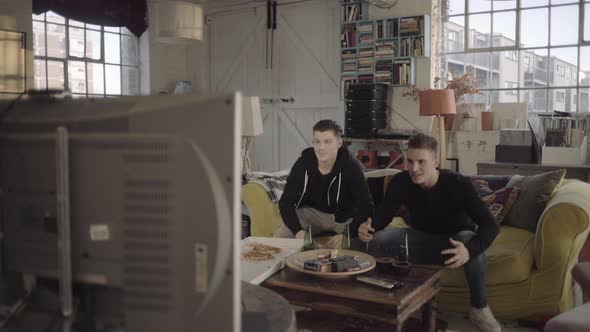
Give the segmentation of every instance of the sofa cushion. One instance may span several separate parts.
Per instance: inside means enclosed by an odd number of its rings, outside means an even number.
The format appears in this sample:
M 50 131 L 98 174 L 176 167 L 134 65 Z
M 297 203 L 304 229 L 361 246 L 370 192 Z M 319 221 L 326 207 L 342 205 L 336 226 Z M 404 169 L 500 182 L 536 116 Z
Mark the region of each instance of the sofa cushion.
M 486 185 L 493 190 L 497 190 L 501 188 L 506 186 L 506 185 L 512 177 L 511 175 L 473 175 L 469 177 L 475 186 L 477 181 L 485 181 Z
M 488 269 L 486 285 L 490 285 L 509 284 L 521 282 L 529 278 L 531 272 L 533 267 L 533 250 L 534 234 L 527 231 L 515 227 L 505 226 L 501 226 L 499 234 L 490 247 L 486 252 L 488 259 Z M 466 285 L 466 280 L 464 274 L 463 269 L 455 269 L 453 270 L 445 270 L 442 276 L 441 281 L 442 285 L 454 287 L 462 287 Z
M 521 176 L 515 175 L 508 183 L 506 187 L 515 186 L 520 188 L 520 193 L 510 212 L 506 216 L 504 223 L 506 225 L 522 228 L 531 232 L 535 232 L 540 217 L 547 203 L 566 174 L 564 169 L 549 172 L 531 176 Z
M 482 199 L 499 225 L 502 223 L 506 215 L 508 214 L 517 198 L 520 190 L 518 187 L 506 187 L 500 189 L 485 196 Z
M 520 191 L 519 187 L 503 187 L 495 191 L 489 187 L 489 183 L 485 180 L 476 178 L 472 178 L 472 183 L 478 192 L 498 224 L 501 224 L 507 214 L 516 200 Z

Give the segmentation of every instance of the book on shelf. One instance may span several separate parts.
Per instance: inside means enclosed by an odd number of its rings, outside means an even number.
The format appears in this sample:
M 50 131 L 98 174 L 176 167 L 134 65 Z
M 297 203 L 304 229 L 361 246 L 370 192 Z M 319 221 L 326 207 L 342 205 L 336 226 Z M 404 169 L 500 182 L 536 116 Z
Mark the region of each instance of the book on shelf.
M 429 15 L 391 18 L 385 18 L 369 20 L 362 11 L 367 9 L 361 0 L 343 0 L 341 4 L 342 12 L 341 38 L 342 42 L 341 59 L 342 89 L 343 95 L 346 87 L 352 82 L 359 83 L 384 83 L 398 85 L 408 85 L 414 83 L 415 61 L 414 57 L 425 56 L 429 49 L 425 43 L 430 39 L 429 26 L 425 26 L 429 21 Z
M 400 50 L 399 55 L 404 57 L 415 56 L 424 56 L 424 41 L 423 37 L 419 37 L 413 38 L 409 37 L 401 40 L 400 45 Z
M 408 18 L 401 18 L 399 26 L 399 35 L 403 37 L 406 36 L 411 36 L 422 35 L 424 32 L 424 21 L 423 17 L 410 17 Z
M 372 33 L 373 31 L 373 23 L 369 24 L 363 23 L 365 24 L 359 24 L 358 26 L 358 30 L 359 32 L 363 32 Z
M 362 6 L 359 4 L 352 4 L 350 5 L 342 6 L 341 13 L 344 22 L 350 22 L 359 20 L 362 14 Z
M 376 34 L 378 39 L 382 39 L 391 38 L 397 37 L 397 20 L 395 19 L 387 19 L 385 20 L 381 20 L 377 21 L 376 28 Z
M 375 51 L 374 53 L 376 58 L 381 57 L 393 57 L 394 55 L 394 44 L 391 40 L 387 42 L 377 42 L 375 45 Z
M 406 85 L 411 83 L 411 60 L 407 59 L 402 59 L 398 60 L 394 60 L 393 63 L 394 69 L 393 80 L 393 84 Z
M 342 57 L 343 61 L 348 60 L 354 60 L 357 58 L 356 49 L 352 49 L 350 50 L 343 50 L 342 53 Z
M 360 49 L 358 55 L 359 53 L 359 59 L 364 58 L 373 58 L 374 53 L 373 49 L 368 49 L 364 48 L 366 49 Z
M 346 77 L 343 77 L 341 80 L 341 96 L 344 98 L 345 95 L 346 97 L 346 93 L 350 84 L 357 83 L 357 77 L 355 76 L 350 76 Z
M 342 48 L 346 48 L 355 47 L 357 46 L 356 31 L 356 25 L 345 25 L 341 33 L 341 42 Z
M 372 83 L 373 81 L 373 74 L 363 74 L 358 76 L 358 83 Z

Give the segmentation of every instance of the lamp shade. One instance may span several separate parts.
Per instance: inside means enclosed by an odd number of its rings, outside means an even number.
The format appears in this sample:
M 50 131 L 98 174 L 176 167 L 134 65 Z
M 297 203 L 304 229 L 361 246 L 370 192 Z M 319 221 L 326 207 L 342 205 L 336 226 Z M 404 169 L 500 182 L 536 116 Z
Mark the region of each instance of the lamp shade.
M 158 11 L 158 36 L 161 42 L 179 42 L 191 40 L 202 40 L 203 36 L 203 10 L 201 6 L 196 4 L 178 1 L 160 1 Z
M 456 114 L 456 107 L 454 95 L 454 91 L 451 89 L 439 89 L 437 90 L 430 90 L 424 91 L 419 93 L 420 101 L 420 109 L 419 114 L 422 116 L 441 115 L 450 114 Z
M 242 99 L 242 136 L 257 136 L 263 134 L 263 126 L 261 112 L 260 101 L 259 97 L 250 97 L 244 96 Z

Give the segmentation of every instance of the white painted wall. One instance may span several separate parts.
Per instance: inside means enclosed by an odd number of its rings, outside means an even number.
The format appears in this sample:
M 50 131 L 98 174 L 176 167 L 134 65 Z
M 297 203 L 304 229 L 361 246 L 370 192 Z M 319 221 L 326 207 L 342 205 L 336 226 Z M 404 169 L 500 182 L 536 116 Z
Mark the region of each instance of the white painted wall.
M 142 38 L 140 43 L 143 57 L 146 51 L 148 60 L 142 67 L 142 76 L 147 69 L 148 77 L 143 77 L 141 82 L 145 85 L 141 93 L 148 94 L 157 94 L 163 92 L 173 92 L 176 80 L 186 80 L 192 82 L 193 92 L 200 93 L 207 93 L 206 74 L 209 61 L 207 55 L 207 29 L 205 26 L 204 41 L 194 41 L 173 43 L 163 42 L 158 38 L 157 15 L 159 8 L 159 1 L 148 1 L 148 22 L 149 28 Z

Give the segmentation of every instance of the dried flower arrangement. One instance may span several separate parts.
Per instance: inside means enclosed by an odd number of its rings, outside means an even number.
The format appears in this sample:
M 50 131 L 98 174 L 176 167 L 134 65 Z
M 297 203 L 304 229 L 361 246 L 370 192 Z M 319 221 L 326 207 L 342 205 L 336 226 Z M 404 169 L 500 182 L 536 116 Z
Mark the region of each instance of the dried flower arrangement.
M 481 81 L 472 75 L 473 69 L 468 67 L 467 71 L 461 75 L 456 74 L 454 70 L 450 70 L 450 79 L 447 79 L 445 88 L 454 90 L 455 100 L 458 103 L 463 100 L 464 96 L 468 94 L 481 94 L 479 87 L 481 85 Z M 420 89 L 412 85 L 407 92 L 403 93 L 403 96 L 412 98 L 416 101 L 418 101 L 419 94 L 423 91 L 433 90 L 431 89 Z M 437 76 L 434 79 L 434 85 L 437 87 L 443 83 L 441 78 Z

